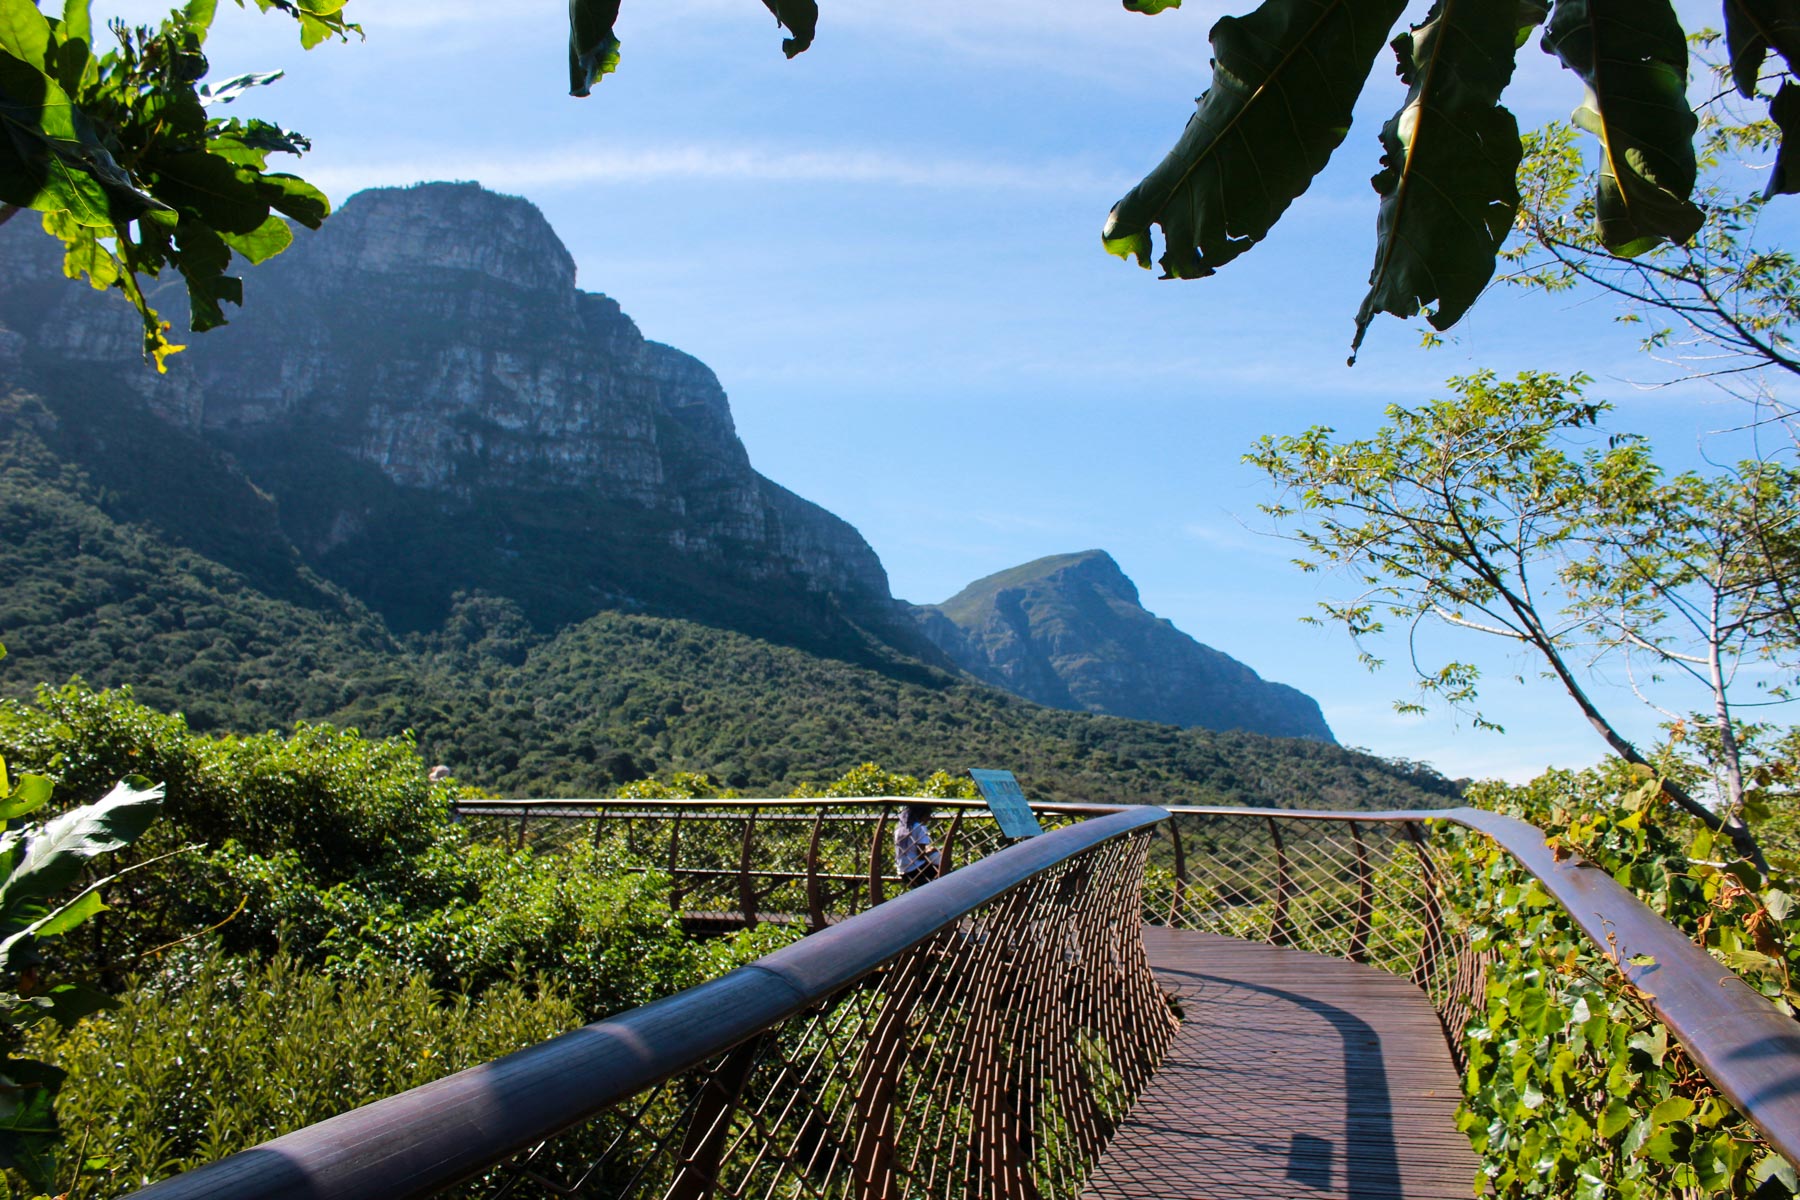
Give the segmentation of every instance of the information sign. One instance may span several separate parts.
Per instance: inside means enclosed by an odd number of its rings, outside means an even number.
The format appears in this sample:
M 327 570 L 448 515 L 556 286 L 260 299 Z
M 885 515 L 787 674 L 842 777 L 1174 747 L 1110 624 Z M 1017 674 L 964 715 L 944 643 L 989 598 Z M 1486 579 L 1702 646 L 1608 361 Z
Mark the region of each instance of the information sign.
M 1018 782 L 1010 771 L 999 770 L 971 769 L 969 773 L 984 797 L 1002 832 L 1006 837 L 1014 839 L 1035 836 L 1043 832 L 1040 824 L 1031 810 Z

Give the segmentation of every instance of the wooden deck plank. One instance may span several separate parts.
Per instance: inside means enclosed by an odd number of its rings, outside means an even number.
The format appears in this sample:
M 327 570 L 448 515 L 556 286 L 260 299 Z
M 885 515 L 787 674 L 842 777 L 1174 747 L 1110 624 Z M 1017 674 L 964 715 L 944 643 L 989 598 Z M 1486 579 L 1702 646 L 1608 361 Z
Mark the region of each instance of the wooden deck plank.
M 1434 1009 L 1422 992 L 1407 981 L 1373 967 L 1219 936 L 1151 927 L 1145 930 L 1146 947 L 1161 982 L 1181 998 L 1185 1021 L 1162 1065 L 1103 1158 L 1084 1193 L 1093 1200 L 1469 1200 L 1480 1161 L 1453 1122 L 1461 1088 Z

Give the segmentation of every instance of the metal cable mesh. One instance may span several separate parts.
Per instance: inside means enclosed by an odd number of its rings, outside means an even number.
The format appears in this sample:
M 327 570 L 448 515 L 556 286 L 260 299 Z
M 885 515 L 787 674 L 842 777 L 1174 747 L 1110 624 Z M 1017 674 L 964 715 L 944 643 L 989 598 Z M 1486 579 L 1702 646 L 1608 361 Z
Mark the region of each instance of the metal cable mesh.
M 1177 810 L 1162 827 L 1149 853 L 1142 917 L 1148 923 L 1209 932 L 1367 963 L 1411 979 L 1428 992 L 1444 1023 L 1447 1038 L 1460 1061 L 1462 1036 L 1484 987 L 1486 964 L 1470 952 L 1455 911 L 1446 901 L 1429 846 L 1434 832 L 1423 823 Z M 848 805 L 825 802 L 808 806 L 606 808 L 594 828 L 595 845 L 615 845 L 626 861 L 670 873 L 672 905 L 697 929 L 727 929 L 773 919 L 818 928 L 862 911 L 905 887 L 893 859 L 892 834 L 900 803 Z M 953 866 L 977 860 L 1007 845 L 985 808 L 940 806 L 932 816 L 933 835 Z M 1080 819 L 1072 814 L 1039 812 L 1046 830 Z M 567 813 L 595 821 L 593 807 Z M 1459 830 L 1449 836 L 1484 836 Z
M 702 805 L 607 801 L 534 806 L 515 815 L 492 815 L 480 810 L 464 819 L 474 836 L 553 854 L 585 839 L 623 869 L 661 872 L 670 878 L 669 904 L 697 931 L 721 931 L 769 921 L 818 929 L 867 909 L 907 887 L 895 861 L 893 838 L 902 802 Z M 929 824 L 946 870 L 986 857 L 1009 844 L 985 806 L 935 806 Z M 1070 823 L 1075 817 L 1044 813 L 1040 819 L 1046 832 Z
M 1071 857 L 916 944 L 872 973 L 717 1058 L 525 1152 L 462 1191 L 465 1195 L 622 1197 L 860 1197 L 1073 1196 L 1164 1052 L 1176 1024 L 1143 955 L 1138 890 L 1153 834 L 1143 832 L 1114 839 Z
M 1444 1024 L 1447 1039 L 1460 1064 L 1463 1034 L 1484 985 L 1485 963 L 1471 952 L 1459 918 L 1446 901 L 1425 826 L 1415 822 L 1287 817 L 1178 811 L 1165 824 L 1151 860 L 1145 895 L 1146 922 L 1215 933 L 1366 963 L 1409 978 L 1428 993 Z

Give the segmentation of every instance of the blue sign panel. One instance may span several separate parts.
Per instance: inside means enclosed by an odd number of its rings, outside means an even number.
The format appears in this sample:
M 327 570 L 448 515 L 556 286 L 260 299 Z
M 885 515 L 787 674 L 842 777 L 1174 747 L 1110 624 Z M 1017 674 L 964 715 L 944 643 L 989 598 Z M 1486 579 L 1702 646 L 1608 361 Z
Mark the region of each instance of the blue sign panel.
M 1035 836 L 1043 832 L 1040 824 L 1031 810 L 1018 782 L 1010 771 L 999 770 L 971 769 L 969 773 L 984 797 L 1002 832 L 1006 837 L 1015 839 Z

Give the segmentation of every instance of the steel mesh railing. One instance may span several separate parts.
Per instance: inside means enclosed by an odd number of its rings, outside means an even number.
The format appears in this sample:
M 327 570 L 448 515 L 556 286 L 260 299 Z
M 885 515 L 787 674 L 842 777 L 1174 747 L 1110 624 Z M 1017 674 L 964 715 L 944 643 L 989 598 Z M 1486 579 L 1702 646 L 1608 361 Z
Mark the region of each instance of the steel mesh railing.
M 1225 935 L 1368 964 L 1410 979 L 1428 993 L 1444 1024 L 1447 1041 L 1461 1065 L 1463 1036 L 1484 986 L 1485 962 L 1470 949 L 1466 929 L 1443 895 L 1431 846 L 1432 830 L 1427 821 L 1408 814 L 1291 812 L 1174 806 L 1150 870 L 1145 916 L 1150 923 Z
M 520 1178 L 558 1194 L 678 1197 L 1072 1195 L 1161 1054 L 1173 1026 L 1144 962 L 1132 900 L 1150 838 L 1144 836 L 1110 845 L 1041 873 L 1013 892 L 940 930 L 882 968 L 681 1079 L 664 1084 L 591 1159 L 596 1140 L 584 1129 L 533 1147 L 504 1170 L 486 1194 L 511 1195 Z
M 402 1197 L 443 1192 L 477 1196 L 714 1197 L 1073 1197 L 1159 1060 L 1177 1024 L 1150 971 L 1141 940 L 1141 883 L 1161 810 L 1114 813 L 1009 849 L 685 993 L 303 1130 L 146 1190 L 145 1197 L 260 1196 Z
M 1485 837 L 1472 830 L 1445 830 L 1430 814 L 1277 810 L 1173 806 L 1149 851 L 1142 917 L 1150 924 L 1207 932 L 1367 963 L 1407 978 L 1426 991 L 1442 1019 L 1452 1054 L 1463 1064 L 1463 1034 L 1483 993 L 1486 967 L 1441 889 L 1430 845 L 1435 836 Z M 905 797 L 795 800 L 507 802 L 465 807 L 469 816 L 500 821 L 491 831 L 546 850 L 572 836 L 560 823 L 590 824 L 594 845 L 614 847 L 623 860 L 670 876 L 670 903 L 695 930 L 728 930 L 772 919 L 818 929 L 880 903 L 904 886 L 893 861 L 891 835 Z M 1006 840 L 981 801 L 933 800 L 932 828 L 949 864 L 974 861 L 1005 847 Z M 1041 824 L 1053 828 L 1122 806 L 1033 804 Z
M 906 888 L 894 858 L 893 831 L 906 803 L 931 804 L 931 828 L 945 870 L 987 857 L 1008 844 L 985 805 L 971 801 L 872 797 L 827 799 L 502 801 L 466 803 L 457 812 L 478 834 L 550 854 L 584 839 L 627 870 L 659 871 L 670 879 L 669 904 L 695 929 L 720 931 L 768 922 L 802 925 L 813 932 L 878 904 Z M 1047 831 L 1078 819 L 1074 811 L 1039 814 Z

